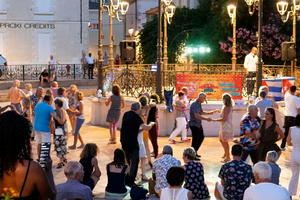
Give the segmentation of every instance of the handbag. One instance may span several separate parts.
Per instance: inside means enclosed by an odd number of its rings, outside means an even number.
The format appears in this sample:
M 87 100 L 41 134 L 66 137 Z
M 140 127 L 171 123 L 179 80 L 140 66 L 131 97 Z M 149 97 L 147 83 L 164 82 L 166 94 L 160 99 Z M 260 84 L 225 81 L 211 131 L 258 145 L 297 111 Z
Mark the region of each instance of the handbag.
M 133 185 L 130 192 L 130 196 L 132 200 L 144 200 L 148 199 L 147 194 L 148 194 L 148 190 L 142 187 L 143 186 Z
M 59 136 L 64 134 L 63 129 L 61 128 L 56 128 L 55 131 L 55 135 Z

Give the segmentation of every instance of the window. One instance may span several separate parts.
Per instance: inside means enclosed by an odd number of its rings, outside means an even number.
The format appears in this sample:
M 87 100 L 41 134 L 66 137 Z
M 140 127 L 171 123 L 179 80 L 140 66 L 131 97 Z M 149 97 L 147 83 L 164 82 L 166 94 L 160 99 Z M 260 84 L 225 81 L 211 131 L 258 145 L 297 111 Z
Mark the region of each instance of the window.
M 99 28 L 99 27 L 98 23 L 90 23 L 90 30 L 98 30 Z
M 5 4 L 4 0 L 0 0 L 0 13 L 6 12 L 6 2 Z
M 38 50 L 37 54 L 38 58 L 38 62 L 42 63 L 46 63 L 48 59 L 50 54 L 51 54 L 50 51 L 51 46 L 50 45 L 50 34 L 38 34 L 38 46 L 37 50 Z
M 51 13 L 51 10 L 52 0 L 36 0 L 36 9 L 35 11 L 39 13 Z

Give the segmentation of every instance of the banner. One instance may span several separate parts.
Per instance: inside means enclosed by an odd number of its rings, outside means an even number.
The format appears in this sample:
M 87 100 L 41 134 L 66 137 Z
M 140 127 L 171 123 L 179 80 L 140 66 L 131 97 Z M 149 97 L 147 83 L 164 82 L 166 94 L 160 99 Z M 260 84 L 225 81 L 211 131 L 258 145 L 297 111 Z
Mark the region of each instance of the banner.
M 224 93 L 229 93 L 233 99 L 238 100 L 242 99 L 242 95 L 243 75 L 230 73 L 224 74 L 194 74 L 188 73 L 186 74 L 176 74 L 176 94 L 180 91 L 183 86 L 188 87 L 188 99 L 196 99 L 201 91 L 202 92 L 206 93 L 208 100 L 221 100 Z

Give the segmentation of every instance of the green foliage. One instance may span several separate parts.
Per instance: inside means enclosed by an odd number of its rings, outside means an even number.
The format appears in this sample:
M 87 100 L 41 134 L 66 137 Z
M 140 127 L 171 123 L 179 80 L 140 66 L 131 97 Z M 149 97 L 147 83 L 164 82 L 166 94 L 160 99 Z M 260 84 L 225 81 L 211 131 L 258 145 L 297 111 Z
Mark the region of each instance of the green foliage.
M 169 63 L 179 62 L 177 58 L 182 54 L 185 46 L 195 45 L 203 45 L 211 48 L 211 52 L 207 54 L 203 54 L 202 57 L 193 55 L 194 61 L 198 62 L 199 58 L 202 63 L 231 63 L 231 58 L 232 56 L 230 52 L 223 52 L 220 48 L 219 41 L 228 41 L 228 37 L 232 37 L 232 26 L 230 23 L 230 19 L 227 13 L 227 5 L 234 1 L 237 1 L 237 29 L 242 28 L 250 31 L 255 34 L 257 30 L 258 20 L 258 13 L 256 10 L 253 16 L 250 16 L 248 12 L 248 7 L 244 0 L 199 0 L 200 3 L 197 9 L 177 8 L 171 25 L 168 25 L 168 53 Z M 147 22 L 140 34 L 142 49 L 141 51 L 142 63 L 152 63 L 156 62 L 157 56 L 157 25 L 158 21 L 156 17 L 153 21 Z M 268 26 L 267 22 L 269 22 L 271 17 L 277 14 L 276 1 L 272 0 L 264 0 L 263 26 Z M 277 18 L 272 22 L 278 30 L 277 34 L 284 36 L 292 36 L 292 20 L 289 20 L 286 24 Z M 279 59 L 276 60 L 275 57 L 269 57 L 265 53 L 263 59 L 266 64 L 282 64 L 283 62 Z M 298 24 L 297 29 L 297 43 L 300 43 L 300 28 Z M 243 63 L 244 59 L 244 54 L 236 61 L 239 63 Z M 244 52 L 250 51 L 251 45 L 247 45 L 245 50 Z M 272 45 L 272 48 L 280 48 L 280 44 Z M 270 34 L 265 36 L 266 41 L 273 35 Z M 268 50 L 271 55 L 273 50 Z M 299 56 L 300 52 L 296 54 Z

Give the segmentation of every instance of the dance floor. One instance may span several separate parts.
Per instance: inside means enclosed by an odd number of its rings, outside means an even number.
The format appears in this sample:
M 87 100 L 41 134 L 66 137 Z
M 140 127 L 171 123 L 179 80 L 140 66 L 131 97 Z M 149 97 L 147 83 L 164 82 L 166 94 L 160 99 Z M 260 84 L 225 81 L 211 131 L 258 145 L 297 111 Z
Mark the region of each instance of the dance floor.
M 102 175 L 100 180 L 93 191 L 96 195 L 97 199 L 104 199 L 104 191 L 107 183 L 106 164 L 112 161 L 113 151 L 121 146 L 119 142 L 113 145 L 108 144 L 109 132 L 108 128 L 90 125 L 91 105 L 87 98 L 84 98 L 85 110 L 85 122 L 80 132 L 85 143 L 96 143 L 100 149 L 100 153 L 97 157 Z M 223 151 L 220 143 L 216 137 L 212 138 L 205 138 L 205 139 L 198 153 L 202 156 L 200 161 L 204 167 L 205 181 L 209 188 L 212 199 L 215 199 L 213 193 L 215 182 L 220 180 L 218 177 L 219 170 L 222 164 L 221 159 Z M 281 185 L 287 188 L 292 174 L 290 164 L 290 159 L 292 147 L 288 147 L 286 151 L 284 151 L 279 159 L 278 163 L 281 168 L 280 185 Z M 190 146 L 190 143 L 184 143 L 170 144 L 167 137 L 159 137 L 158 140 L 159 148 L 159 152 L 161 152 L 164 145 L 169 144 L 173 147 L 174 156 L 182 162 L 182 154 L 183 148 Z M 66 181 L 66 178 L 63 172 L 63 168 L 59 169 L 56 169 L 58 159 L 52 145 L 51 155 L 53 160 L 53 173 L 56 184 L 62 183 Z M 69 160 L 79 160 L 79 156 L 81 151 L 79 148 L 75 150 L 68 150 L 67 159 Z M 34 140 L 33 144 L 33 157 L 36 158 L 36 144 Z M 150 177 L 151 173 L 151 168 L 147 164 L 147 176 Z M 73 139 L 70 134 L 68 141 L 68 145 L 72 145 Z M 8 102 L 0 102 L 0 106 L 8 105 Z M 297 196 L 294 196 L 293 199 L 300 199 L 299 196 L 300 192 L 298 192 Z M 205 129 L 209 129 L 211 127 L 204 127 L 204 135 L 205 133 Z M 215 126 L 218 124 L 211 123 L 211 125 Z M 146 188 L 148 183 L 143 183 Z M 140 175 L 136 181 L 140 181 Z M 138 174 L 141 175 L 140 167 Z M 119 130 L 118 132 L 118 142 L 119 140 Z M 178 136 L 176 139 L 181 140 Z M 131 199 L 126 197 L 123 199 Z M 230 143 L 231 146 L 234 143 Z

